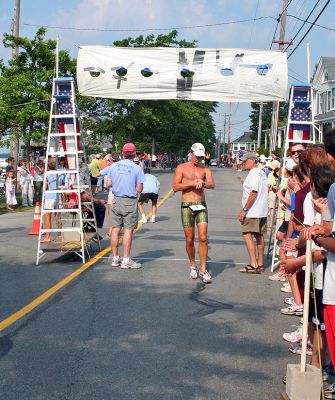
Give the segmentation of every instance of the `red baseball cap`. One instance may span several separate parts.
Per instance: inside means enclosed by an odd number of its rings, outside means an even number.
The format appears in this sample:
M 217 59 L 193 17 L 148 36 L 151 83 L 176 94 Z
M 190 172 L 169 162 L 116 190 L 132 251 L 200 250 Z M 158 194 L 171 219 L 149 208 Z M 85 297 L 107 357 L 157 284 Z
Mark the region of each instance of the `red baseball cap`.
M 132 143 L 126 143 L 123 147 L 122 151 L 124 152 L 122 153 L 126 153 L 131 154 L 136 153 L 136 149 L 134 144 Z

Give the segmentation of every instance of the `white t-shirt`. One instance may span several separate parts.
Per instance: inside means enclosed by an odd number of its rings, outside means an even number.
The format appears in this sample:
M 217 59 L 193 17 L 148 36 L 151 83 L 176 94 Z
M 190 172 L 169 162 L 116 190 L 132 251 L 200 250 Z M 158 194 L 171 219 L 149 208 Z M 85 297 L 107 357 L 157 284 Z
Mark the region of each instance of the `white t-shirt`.
M 256 191 L 257 193 L 256 199 L 246 214 L 246 218 L 260 218 L 267 217 L 268 213 L 268 191 L 267 178 L 265 172 L 256 167 L 250 170 L 243 184 L 242 206 L 245 207 L 250 194 L 252 191 Z
M 327 267 L 325 273 L 324 279 L 323 296 L 323 304 L 334 305 L 335 305 L 335 253 L 329 252 L 328 251 L 327 262 Z M 335 223 L 333 221 L 333 225 L 332 230 L 334 231 L 335 227 Z

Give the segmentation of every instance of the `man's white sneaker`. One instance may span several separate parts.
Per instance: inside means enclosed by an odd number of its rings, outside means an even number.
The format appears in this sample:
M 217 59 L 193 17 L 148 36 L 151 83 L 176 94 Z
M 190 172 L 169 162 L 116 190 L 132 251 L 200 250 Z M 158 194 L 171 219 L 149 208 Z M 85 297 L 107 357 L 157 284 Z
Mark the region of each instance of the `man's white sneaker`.
M 198 273 L 197 268 L 195 268 L 191 267 L 190 270 L 190 278 L 193 279 L 197 279 L 198 277 Z
M 199 271 L 199 277 L 202 279 L 203 283 L 207 284 L 212 282 L 212 279 L 210 273 L 206 270 L 204 271 Z
M 290 333 L 284 333 L 283 335 L 283 339 L 286 341 L 293 343 L 297 343 L 301 341 L 302 339 L 302 327 L 298 327 L 298 329 L 297 330 Z
M 114 267 L 119 267 L 121 264 L 121 260 L 119 256 L 115 257 L 113 257 L 112 260 L 111 266 Z
M 143 215 L 140 221 L 139 219 L 139 223 L 140 223 L 144 224 L 148 222 L 146 217 L 144 216 L 143 218 Z
M 285 315 L 293 315 L 302 316 L 303 314 L 303 305 L 297 306 L 299 305 L 294 304 L 286 308 L 281 309 L 281 313 Z
M 123 269 L 138 269 L 142 267 L 142 265 L 141 264 L 136 262 L 133 260 L 129 259 L 129 261 L 122 260 L 122 262 L 120 268 Z
M 286 280 L 286 278 L 282 275 L 278 274 L 280 273 L 278 272 L 273 275 L 269 276 L 268 279 L 272 281 L 276 281 L 285 282 Z
M 155 215 L 152 215 L 150 221 L 150 222 L 155 223 L 156 221 Z

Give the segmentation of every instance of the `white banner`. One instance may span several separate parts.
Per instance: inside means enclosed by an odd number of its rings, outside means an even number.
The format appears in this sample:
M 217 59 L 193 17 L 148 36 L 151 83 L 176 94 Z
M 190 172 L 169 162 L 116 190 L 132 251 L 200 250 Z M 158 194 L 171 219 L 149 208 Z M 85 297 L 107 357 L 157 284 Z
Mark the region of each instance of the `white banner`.
M 270 101 L 281 101 L 285 99 L 287 87 L 287 61 L 286 54 L 280 51 L 271 51 L 236 49 L 164 48 L 124 48 L 108 46 L 82 46 L 79 51 L 77 62 L 77 79 L 80 94 L 86 96 L 121 99 L 176 99 L 233 102 Z

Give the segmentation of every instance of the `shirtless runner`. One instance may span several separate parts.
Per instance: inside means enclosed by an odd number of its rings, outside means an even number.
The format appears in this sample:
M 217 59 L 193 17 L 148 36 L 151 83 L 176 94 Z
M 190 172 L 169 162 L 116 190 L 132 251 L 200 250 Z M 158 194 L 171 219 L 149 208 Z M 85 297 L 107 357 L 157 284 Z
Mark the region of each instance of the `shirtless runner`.
M 203 145 L 199 143 L 194 143 L 191 148 L 191 157 L 189 161 L 178 166 L 174 175 L 173 188 L 174 192 L 182 191 L 181 216 L 183 226 L 186 240 L 186 249 L 191 265 L 190 278 L 195 279 L 198 277 L 198 272 L 195 257 L 195 248 L 194 244 L 195 230 L 195 223 L 197 223 L 199 243 L 199 252 L 200 264 L 199 275 L 202 279 L 204 283 L 211 283 L 211 275 L 207 270 L 206 265 L 208 250 L 207 232 L 208 220 L 208 213 L 205 200 L 204 189 L 214 189 L 215 185 L 211 170 L 203 165 L 205 153 L 205 149 Z

